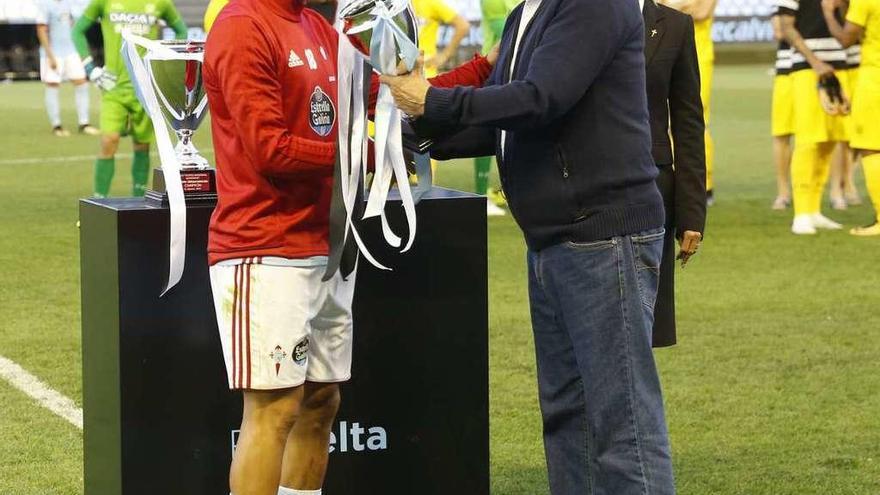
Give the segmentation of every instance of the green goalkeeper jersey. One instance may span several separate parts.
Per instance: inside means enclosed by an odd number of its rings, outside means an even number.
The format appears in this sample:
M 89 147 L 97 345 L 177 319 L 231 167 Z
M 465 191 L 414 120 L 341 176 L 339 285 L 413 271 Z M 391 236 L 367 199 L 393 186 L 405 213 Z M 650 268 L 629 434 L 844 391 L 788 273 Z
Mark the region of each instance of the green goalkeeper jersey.
M 104 68 L 117 76 L 117 88 L 131 88 L 130 77 L 121 54 L 123 40 L 122 34 L 127 28 L 131 33 L 150 39 L 159 39 L 163 25 L 171 26 L 180 25 L 183 20 L 171 0 L 92 0 L 83 13 L 83 17 L 95 22 L 100 21 L 102 30 L 104 49 Z

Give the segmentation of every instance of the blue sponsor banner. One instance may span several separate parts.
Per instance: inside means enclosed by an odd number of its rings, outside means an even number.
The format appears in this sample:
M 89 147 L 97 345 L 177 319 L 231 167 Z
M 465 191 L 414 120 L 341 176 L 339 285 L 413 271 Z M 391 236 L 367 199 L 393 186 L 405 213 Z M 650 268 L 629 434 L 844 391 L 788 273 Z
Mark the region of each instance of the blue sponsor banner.
M 773 30 L 769 19 L 776 10 L 776 0 L 719 0 L 715 12 L 715 21 L 713 25 L 713 38 L 716 43 L 757 43 L 774 42 Z

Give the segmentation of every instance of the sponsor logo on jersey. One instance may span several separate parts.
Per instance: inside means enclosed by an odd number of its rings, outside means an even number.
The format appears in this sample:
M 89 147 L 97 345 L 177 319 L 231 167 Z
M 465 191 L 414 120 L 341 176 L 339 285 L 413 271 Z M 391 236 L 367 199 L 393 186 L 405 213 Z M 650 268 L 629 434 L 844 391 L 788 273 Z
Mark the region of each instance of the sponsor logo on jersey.
M 320 136 L 327 136 L 331 133 L 335 120 L 336 115 L 334 106 L 332 100 L 320 87 L 316 86 L 311 96 L 310 101 L 309 124 L 313 131 Z
M 276 345 L 275 349 L 271 352 L 269 356 L 275 364 L 276 376 L 279 374 L 282 361 L 287 357 L 287 354 L 280 345 Z
M 292 68 L 302 66 L 304 65 L 304 63 L 297 53 L 291 49 L 289 54 L 288 63 L 288 67 Z
M 153 25 L 157 23 L 158 19 L 155 15 L 144 13 L 142 13 L 110 12 L 109 17 L 110 21 L 114 23 L 140 24 Z
M 312 71 L 317 69 L 317 63 L 313 53 L 311 49 L 306 49 L 305 51 L 305 55 L 308 62 L 309 67 Z
M 111 12 L 108 15 L 109 20 L 114 26 L 115 33 L 121 33 L 127 30 L 134 34 L 143 36 L 150 34 L 153 28 L 158 22 L 158 17 L 154 15 L 145 13 Z
M 305 336 L 294 348 L 292 354 L 292 358 L 295 363 L 300 366 L 304 365 L 307 360 L 310 343 L 308 336 Z

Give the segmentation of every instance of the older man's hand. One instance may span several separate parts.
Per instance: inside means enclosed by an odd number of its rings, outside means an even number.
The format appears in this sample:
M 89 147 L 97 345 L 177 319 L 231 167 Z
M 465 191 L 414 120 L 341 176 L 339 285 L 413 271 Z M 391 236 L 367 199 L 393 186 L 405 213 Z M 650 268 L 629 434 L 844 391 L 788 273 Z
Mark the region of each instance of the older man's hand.
M 698 251 L 702 238 L 702 233 L 688 230 L 683 233 L 680 239 L 680 251 L 677 257 L 677 259 L 681 260 L 681 266 L 685 267 L 689 260 Z
M 425 104 L 426 96 L 431 84 L 425 79 L 423 68 L 425 62 L 420 57 L 412 71 L 404 75 L 396 76 L 382 75 L 379 80 L 391 89 L 392 95 L 398 107 L 409 116 L 416 117 L 423 115 L 425 110 Z

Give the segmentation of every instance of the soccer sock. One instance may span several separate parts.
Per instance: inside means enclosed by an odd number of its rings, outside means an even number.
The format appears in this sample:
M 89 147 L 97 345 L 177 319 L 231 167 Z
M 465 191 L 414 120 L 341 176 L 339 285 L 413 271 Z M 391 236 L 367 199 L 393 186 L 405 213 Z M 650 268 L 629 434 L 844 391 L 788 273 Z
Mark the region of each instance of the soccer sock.
M 815 163 L 813 171 L 812 185 L 813 187 L 810 205 L 811 213 L 817 214 L 821 212 L 821 207 L 825 189 L 830 175 L 831 165 L 835 147 L 835 143 L 822 143 L 817 145 Z
M 706 181 L 707 192 L 713 190 L 714 186 L 713 172 L 714 170 L 714 142 L 707 126 L 704 134 L 705 144 Z
M 132 178 L 133 186 L 132 195 L 136 197 L 144 196 L 146 189 L 150 167 L 149 152 L 145 151 L 135 150 L 133 155 L 132 168 Z
M 61 126 L 60 105 L 59 100 L 59 87 L 49 87 L 48 85 L 45 89 L 45 102 L 46 108 L 50 122 L 53 128 L 56 127 Z
M 278 491 L 278 495 L 321 495 L 322 491 L 321 489 L 315 490 L 297 490 L 281 486 Z
M 486 195 L 488 191 L 488 187 L 491 167 L 491 157 L 479 157 L 474 159 L 475 181 L 476 193 L 482 195 Z
M 869 155 L 862 155 L 862 161 L 867 189 L 875 210 L 875 215 L 878 222 L 880 222 L 880 153 L 874 153 Z
M 75 87 L 75 101 L 77 110 L 79 125 L 84 125 L 88 124 L 90 120 L 89 111 L 90 100 L 89 99 L 89 84 L 83 84 Z
M 794 212 L 795 216 L 805 214 L 819 213 L 822 193 L 830 168 L 830 161 L 833 143 L 799 143 L 796 139 L 795 148 L 791 162 L 791 176 Z
M 108 197 L 115 169 L 115 158 L 98 158 L 95 163 L 94 190 L 94 197 Z

